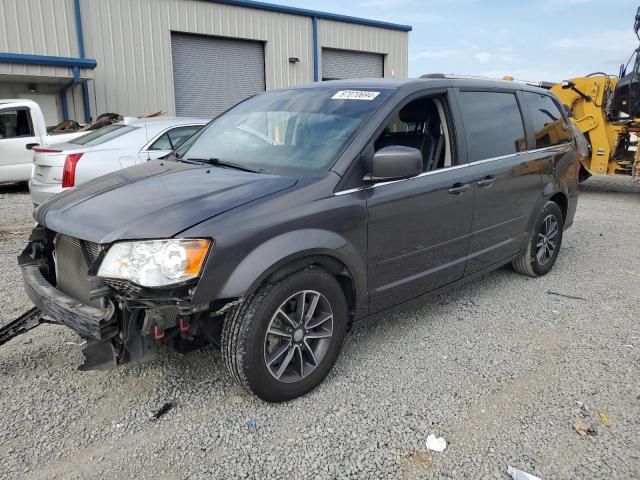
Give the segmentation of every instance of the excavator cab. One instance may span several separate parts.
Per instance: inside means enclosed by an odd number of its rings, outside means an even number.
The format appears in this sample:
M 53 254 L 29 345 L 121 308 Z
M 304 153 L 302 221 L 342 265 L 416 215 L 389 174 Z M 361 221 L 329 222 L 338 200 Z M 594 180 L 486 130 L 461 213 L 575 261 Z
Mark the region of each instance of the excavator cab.
M 619 80 L 616 86 L 612 100 L 611 109 L 614 112 L 621 112 L 626 114 L 632 118 L 636 118 L 640 117 L 640 48 L 637 48 L 634 53 L 634 60 L 633 67 L 630 73 L 626 73 L 626 66 L 621 66 Z M 640 41 L 640 6 L 635 17 L 634 30 Z

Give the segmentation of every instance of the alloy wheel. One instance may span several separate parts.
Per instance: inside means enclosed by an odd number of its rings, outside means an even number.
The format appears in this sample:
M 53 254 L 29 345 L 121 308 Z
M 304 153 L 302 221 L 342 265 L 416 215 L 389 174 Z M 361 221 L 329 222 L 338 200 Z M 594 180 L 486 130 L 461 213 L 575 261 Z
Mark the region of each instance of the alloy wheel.
M 557 219 L 554 215 L 548 215 L 543 221 L 541 225 L 537 236 L 536 251 L 536 259 L 540 265 L 545 265 L 552 259 L 557 246 L 557 239 L 559 231 L 559 223 Z
M 330 304 L 324 295 L 316 291 L 310 290 L 303 290 L 291 296 L 280 305 L 271 319 L 265 336 L 264 349 L 264 355 L 265 363 L 269 372 L 276 380 L 286 383 L 293 383 L 303 379 L 313 372 L 322 361 L 329 348 L 333 332 L 333 313 Z

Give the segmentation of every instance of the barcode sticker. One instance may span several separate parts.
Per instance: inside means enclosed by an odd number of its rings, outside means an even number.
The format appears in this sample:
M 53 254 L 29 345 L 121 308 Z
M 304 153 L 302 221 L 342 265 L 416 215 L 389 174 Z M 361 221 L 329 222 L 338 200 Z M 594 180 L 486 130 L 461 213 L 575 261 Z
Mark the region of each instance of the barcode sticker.
M 378 96 L 380 92 L 368 91 L 347 90 L 343 90 L 337 92 L 331 99 L 346 100 L 359 100 L 370 101 L 374 99 Z

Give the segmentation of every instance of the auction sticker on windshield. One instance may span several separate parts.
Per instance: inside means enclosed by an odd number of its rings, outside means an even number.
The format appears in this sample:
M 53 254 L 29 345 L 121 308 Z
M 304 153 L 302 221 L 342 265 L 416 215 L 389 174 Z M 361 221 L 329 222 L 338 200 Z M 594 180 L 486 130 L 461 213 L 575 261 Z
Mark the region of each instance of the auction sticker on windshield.
M 368 91 L 344 90 L 337 92 L 331 99 L 348 100 L 361 100 L 370 101 L 374 99 L 378 96 L 380 92 Z

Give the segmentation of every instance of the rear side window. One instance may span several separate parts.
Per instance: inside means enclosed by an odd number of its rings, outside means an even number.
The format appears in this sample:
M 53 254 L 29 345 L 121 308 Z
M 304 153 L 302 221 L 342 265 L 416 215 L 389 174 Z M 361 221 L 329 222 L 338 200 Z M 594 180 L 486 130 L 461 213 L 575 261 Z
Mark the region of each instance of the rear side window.
M 525 103 L 529 112 L 533 126 L 536 145 L 537 149 L 569 142 L 571 141 L 572 136 L 570 127 L 566 123 L 557 105 L 552 98 L 547 95 L 530 92 L 523 92 Z
M 460 101 L 467 138 L 469 161 L 472 162 L 507 155 L 526 150 L 526 142 L 522 118 L 515 95 L 511 93 L 489 92 L 460 92 Z
M 79 145 L 85 145 L 92 146 L 99 145 L 128 133 L 137 129 L 138 127 L 122 125 L 120 124 L 112 124 L 114 125 L 109 125 L 81 136 L 75 139 L 71 140 L 71 143 Z

